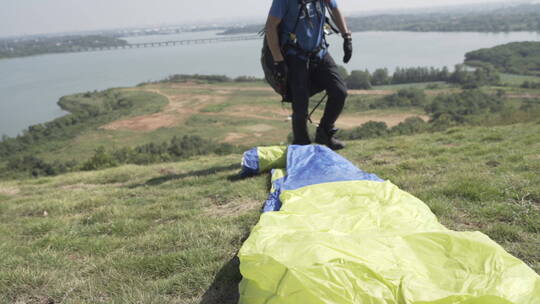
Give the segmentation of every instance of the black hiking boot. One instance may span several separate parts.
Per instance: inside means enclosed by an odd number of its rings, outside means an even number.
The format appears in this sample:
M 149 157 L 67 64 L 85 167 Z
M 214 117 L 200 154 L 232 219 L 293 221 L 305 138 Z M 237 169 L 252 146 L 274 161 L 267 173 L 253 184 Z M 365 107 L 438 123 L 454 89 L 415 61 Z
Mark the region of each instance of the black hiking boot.
M 322 145 L 325 145 L 334 151 L 337 150 L 343 149 L 345 146 L 345 144 L 334 137 L 338 130 L 338 129 L 333 128 L 329 130 L 326 130 L 321 127 L 318 127 L 317 130 L 316 135 L 315 142 Z
M 309 140 L 294 140 L 292 144 L 295 145 L 310 145 L 311 143 L 311 141 Z

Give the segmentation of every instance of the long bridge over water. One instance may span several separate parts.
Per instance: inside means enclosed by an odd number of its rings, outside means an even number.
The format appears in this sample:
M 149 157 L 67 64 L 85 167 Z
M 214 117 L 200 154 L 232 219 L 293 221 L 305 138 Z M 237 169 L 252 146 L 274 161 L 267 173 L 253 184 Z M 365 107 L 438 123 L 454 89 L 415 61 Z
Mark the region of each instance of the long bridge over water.
M 252 40 L 258 40 L 263 38 L 258 35 L 243 35 L 241 36 L 235 36 L 212 38 L 197 39 L 175 40 L 166 41 L 150 42 L 132 43 L 124 45 L 116 46 L 108 46 L 88 48 L 79 48 L 75 50 L 80 52 L 99 51 L 113 50 L 130 49 L 138 48 L 157 47 L 165 47 L 181 45 L 208 44 L 227 42 L 243 41 Z

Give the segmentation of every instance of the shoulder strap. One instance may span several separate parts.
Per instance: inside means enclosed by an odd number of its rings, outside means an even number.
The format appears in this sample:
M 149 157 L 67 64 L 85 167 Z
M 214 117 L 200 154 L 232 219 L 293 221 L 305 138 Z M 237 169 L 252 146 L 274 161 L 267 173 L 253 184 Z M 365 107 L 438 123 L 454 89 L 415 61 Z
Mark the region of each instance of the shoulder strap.
M 295 34 L 302 14 L 302 11 L 305 9 L 306 5 L 307 2 L 304 0 L 298 0 L 299 4 L 299 8 L 297 18 L 294 26 L 293 29 L 292 33 Z
M 337 34 L 339 33 L 339 29 L 338 31 L 336 24 L 335 26 L 335 19 L 333 13 L 329 4 L 329 2 L 325 1 L 324 0 L 324 4 L 326 8 L 326 12 L 327 10 L 330 17 L 325 16 L 326 22 L 330 27 L 333 32 Z

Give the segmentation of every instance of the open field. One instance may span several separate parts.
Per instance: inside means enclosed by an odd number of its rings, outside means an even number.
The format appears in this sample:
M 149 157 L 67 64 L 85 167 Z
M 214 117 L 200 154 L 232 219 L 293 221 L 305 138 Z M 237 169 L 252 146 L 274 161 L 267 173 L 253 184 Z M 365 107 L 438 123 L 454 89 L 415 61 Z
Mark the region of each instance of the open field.
M 237 176 L 241 155 L 196 157 L 182 162 L 145 166 L 126 166 L 100 171 L 71 173 L 55 177 L 0 181 L 0 270 L 0 303 L 235 303 L 240 276 L 234 256 L 258 218 L 268 190 L 268 175 L 241 180 Z M 445 132 L 350 142 L 343 154 L 361 168 L 389 180 L 423 200 L 447 227 L 458 230 L 481 230 L 540 273 L 540 121 L 503 127 L 466 127 L 449 129 Z
M 63 97 L 59 102 L 64 109 L 73 113 L 48 123 L 31 127 L 30 132 L 24 138 L 14 139 L 2 147 L 5 158 L 0 158 L 0 168 L 9 168 L 0 172 L 0 176 L 11 177 L 48 174 L 53 170 L 57 173 L 80 169 L 92 159 L 98 148 L 103 148 L 122 164 L 126 162 L 142 164 L 171 161 L 169 150 L 155 151 L 161 149 L 173 139 L 192 136 L 209 141 L 211 147 L 241 150 L 250 146 L 284 144 L 291 140 L 290 104 L 280 104 L 280 98 L 263 82 L 210 82 L 189 78 L 180 82 L 168 81 L 142 84 L 135 87 L 110 89 L 100 92 L 86 92 Z M 457 87 L 435 83 L 439 86 L 423 90 L 418 88 L 428 84 L 417 84 L 390 86 L 371 90 L 351 90 L 344 110 L 337 124 L 350 139 L 358 138 L 350 132 L 371 121 L 383 122 L 390 128 L 416 116 L 425 121 L 431 120 L 425 108 L 442 95 L 459 94 L 464 90 Z M 491 95 L 506 96 L 506 103 L 509 113 L 525 105 L 530 107 L 540 99 L 540 89 L 524 89 L 517 86 L 484 86 L 480 90 Z M 530 120 L 530 115 L 522 114 L 508 115 L 506 121 L 512 123 Z M 152 152 L 153 156 L 122 158 L 130 150 L 140 154 L 141 149 Z M 323 113 L 324 103 L 312 116 L 314 124 L 309 125 L 312 133 Z M 323 95 L 313 96 L 311 104 L 312 109 Z M 398 132 L 410 132 L 409 126 L 399 126 Z M 498 119 L 499 125 L 505 119 Z M 478 117 L 475 123 L 484 118 Z
M 79 158 L 89 158 L 97 146 L 101 145 L 115 149 L 168 140 L 174 136 L 195 135 L 211 140 L 245 146 L 286 143 L 290 128 L 290 116 L 292 112 L 289 104 L 281 104 L 280 99 L 266 84 L 258 82 L 252 83 L 230 83 L 210 84 L 187 82 L 185 83 L 164 83 L 148 84 L 132 88 L 114 89 L 125 94 L 154 94 L 160 97 L 152 99 L 161 102 L 164 97 L 167 101 L 166 106 L 156 105 L 159 109 L 140 115 L 129 115 L 83 131 L 70 141 L 54 151 L 39 153 L 47 160 L 65 159 L 65 155 L 71 155 Z M 416 109 L 387 109 L 389 110 L 355 111 L 345 111 L 336 126 L 346 129 L 357 127 L 369 121 L 382 121 L 393 127 L 411 116 L 419 116 L 428 121 L 426 114 Z M 378 98 L 396 92 L 391 90 L 381 91 L 371 90 L 369 91 L 351 91 L 350 95 L 360 95 L 372 98 Z M 313 121 L 318 122 L 323 112 L 323 106 L 313 114 Z M 314 97 L 312 104 L 313 106 L 320 97 Z M 82 104 L 92 102 L 91 100 L 82 100 Z

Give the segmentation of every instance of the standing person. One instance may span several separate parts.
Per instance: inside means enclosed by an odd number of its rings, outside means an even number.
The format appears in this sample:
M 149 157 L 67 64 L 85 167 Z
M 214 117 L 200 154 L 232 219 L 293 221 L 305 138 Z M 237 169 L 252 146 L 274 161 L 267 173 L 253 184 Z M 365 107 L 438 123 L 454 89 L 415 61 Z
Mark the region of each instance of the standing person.
M 324 114 L 317 129 L 315 142 L 329 147 L 334 150 L 344 149 L 344 144 L 335 138 L 335 123 L 343 109 L 347 93 L 345 82 L 338 72 L 337 66 L 328 52 L 328 45 L 325 40 L 324 31 L 326 10 L 329 9 L 332 17 L 344 39 L 344 62 L 348 63 L 352 55 L 352 38 L 344 18 L 337 6 L 336 0 L 273 0 L 266 25 L 266 37 L 274 62 L 274 69 L 277 78 L 287 79 L 287 84 L 292 96 L 292 126 L 294 137 L 293 144 L 302 145 L 312 144 L 307 129 L 308 109 L 310 94 L 316 88 L 327 90 L 328 98 Z

